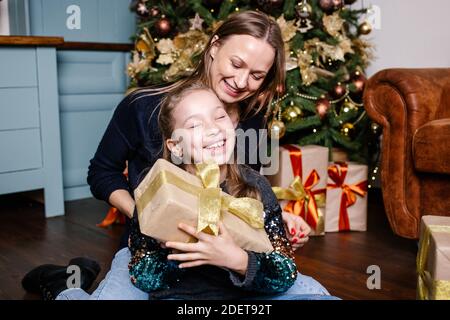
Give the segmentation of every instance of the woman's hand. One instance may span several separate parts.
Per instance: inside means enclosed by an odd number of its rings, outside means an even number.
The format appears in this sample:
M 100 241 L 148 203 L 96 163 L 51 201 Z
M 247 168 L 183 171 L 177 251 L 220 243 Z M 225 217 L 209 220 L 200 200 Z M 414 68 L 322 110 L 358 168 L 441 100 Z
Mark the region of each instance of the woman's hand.
M 290 241 L 294 250 L 296 250 L 304 245 L 309 240 L 309 236 L 311 229 L 304 219 L 299 216 L 283 211 L 282 216 L 288 240 Z
M 178 267 L 183 268 L 195 267 L 202 265 L 212 265 L 227 268 L 240 274 L 245 275 L 248 263 L 248 254 L 241 248 L 237 246 L 226 229 L 222 222 L 219 222 L 219 232 L 218 236 L 210 235 L 203 232 L 197 233 L 194 227 L 181 223 L 178 226 L 181 230 L 198 239 L 197 243 L 168 242 L 164 243 L 166 247 L 181 251 L 181 253 L 173 254 L 168 254 L 168 259 L 182 262 Z

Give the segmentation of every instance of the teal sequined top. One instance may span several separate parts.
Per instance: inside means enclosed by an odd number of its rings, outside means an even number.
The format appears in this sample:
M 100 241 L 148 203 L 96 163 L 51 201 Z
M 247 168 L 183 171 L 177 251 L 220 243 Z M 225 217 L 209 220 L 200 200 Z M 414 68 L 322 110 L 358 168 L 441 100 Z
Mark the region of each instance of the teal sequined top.
M 284 292 L 292 286 L 298 276 L 292 248 L 286 236 L 281 214 L 281 209 L 267 179 L 252 169 L 246 166 L 240 166 L 241 174 L 248 184 L 259 189 L 264 208 L 265 229 L 274 248 L 273 253 L 259 253 L 248 251 L 248 268 L 244 277 L 230 270 L 214 266 L 204 266 L 182 269 L 178 269 L 178 262 L 168 260 L 167 256 L 170 250 L 161 248 L 159 243 L 153 238 L 143 235 L 139 230 L 139 223 L 136 213 L 132 219 L 129 245 L 132 256 L 129 266 L 129 270 L 132 283 L 141 290 L 150 293 L 150 297 L 154 299 L 168 298 L 187 299 L 232 299 L 250 297 L 258 297 Z M 220 185 L 226 192 L 225 186 Z

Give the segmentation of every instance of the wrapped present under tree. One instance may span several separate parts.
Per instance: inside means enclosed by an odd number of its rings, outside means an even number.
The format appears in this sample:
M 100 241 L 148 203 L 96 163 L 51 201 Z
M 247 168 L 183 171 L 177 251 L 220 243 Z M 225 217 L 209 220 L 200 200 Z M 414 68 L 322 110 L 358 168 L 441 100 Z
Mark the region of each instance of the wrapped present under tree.
M 333 162 L 328 168 L 328 177 L 326 201 L 326 213 L 325 232 L 347 231 L 351 230 L 358 231 L 367 231 L 367 181 L 368 169 L 367 165 L 353 163 L 339 162 Z
M 292 214 L 301 216 L 309 225 L 312 229 L 312 235 L 324 235 L 325 211 L 325 199 L 327 176 L 327 169 L 329 152 L 328 148 L 319 146 L 307 146 L 301 147 L 294 145 L 285 145 L 280 148 L 279 167 L 277 174 L 268 176 L 270 182 L 283 210 Z
M 426 215 L 422 217 L 419 247 L 417 258 L 417 270 L 418 274 L 417 293 L 417 298 L 421 300 L 450 300 L 450 218 L 446 217 Z

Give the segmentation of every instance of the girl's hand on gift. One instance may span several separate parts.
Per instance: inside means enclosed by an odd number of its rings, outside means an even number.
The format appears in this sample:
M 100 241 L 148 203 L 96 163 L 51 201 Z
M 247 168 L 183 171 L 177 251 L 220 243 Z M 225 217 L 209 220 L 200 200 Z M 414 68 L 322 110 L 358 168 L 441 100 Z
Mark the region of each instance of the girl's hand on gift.
M 242 275 L 246 274 L 248 262 L 248 253 L 235 244 L 231 236 L 226 229 L 222 222 L 219 222 L 219 232 L 218 236 L 210 235 L 203 232 L 197 233 L 195 227 L 180 223 L 178 228 L 199 240 L 195 243 L 171 242 L 166 242 L 166 247 L 181 251 L 181 253 L 173 254 L 168 254 L 168 259 L 182 262 L 178 267 L 183 268 L 195 267 L 202 265 L 212 265 L 220 267 L 225 267 Z
M 295 250 L 305 245 L 309 239 L 309 235 L 312 230 L 302 217 L 283 211 L 282 216 L 288 240 L 290 241 L 293 248 Z

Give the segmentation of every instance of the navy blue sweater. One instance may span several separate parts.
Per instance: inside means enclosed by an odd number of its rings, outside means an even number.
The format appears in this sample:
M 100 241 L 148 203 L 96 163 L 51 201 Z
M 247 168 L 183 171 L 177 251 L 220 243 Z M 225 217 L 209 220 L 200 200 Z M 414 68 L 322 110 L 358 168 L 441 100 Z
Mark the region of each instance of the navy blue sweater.
M 138 185 L 145 172 L 152 167 L 156 160 L 162 156 L 162 138 L 158 124 L 159 104 L 163 95 L 152 95 L 142 92 L 136 92 L 125 97 L 117 107 L 109 124 L 90 163 L 87 180 L 93 195 L 98 199 L 108 202 L 111 193 L 120 189 L 127 190 L 133 197 L 133 191 Z M 257 130 L 263 127 L 263 115 L 259 114 L 240 123 L 239 127 L 245 130 L 252 128 Z M 126 228 L 120 244 L 120 248 L 127 247 L 129 232 L 129 220 L 127 219 Z M 257 150 L 246 145 L 246 159 L 252 159 L 249 152 L 257 152 Z M 258 163 L 250 165 L 253 169 L 259 171 L 260 165 L 258 157 Z M 128 161 L 128 180 L 123 174 Z

